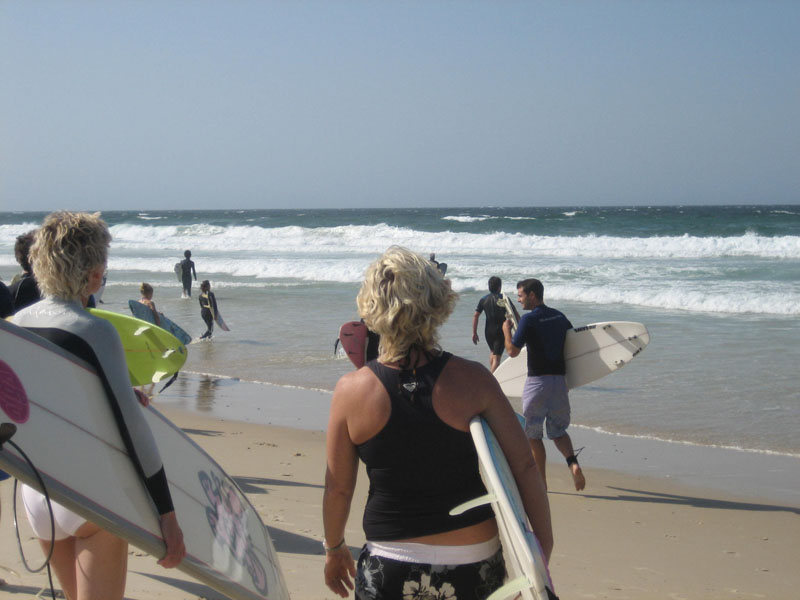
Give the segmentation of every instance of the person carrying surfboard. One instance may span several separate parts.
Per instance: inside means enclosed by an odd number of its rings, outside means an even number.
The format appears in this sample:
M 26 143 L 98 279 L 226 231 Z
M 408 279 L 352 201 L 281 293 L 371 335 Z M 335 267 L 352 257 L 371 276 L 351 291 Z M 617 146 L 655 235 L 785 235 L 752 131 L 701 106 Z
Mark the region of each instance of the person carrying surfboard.
M 567 332 L 574 327 L 563 313 L 545 305 L 543 301 L 544 287 L 538 279 L 530 278 L 517 282 L 517 297 L 523 309 L 530 311 L 522 316 L 512 339 L 512 322 L 509 318 L 503 325 L 505 349 L 511 358 L 519 355 L 523 347 L 527 347 L 528 374 L 522 393 L 522 403 L 525 420 L 525 430 L 537 467 L 546 486 L 546 450 L 543 442 L 544 426 L 546 425 L 547 434 L 565 458 L 572 475 L 575 489 L 581 491 L 585 486 L 585 477 L 579 464 L 567 429 L 570 423 L 570 408 L 567 384 L 565 378 L 564 343 Z
M 473 316 L 472 327 L 472 338 L 473 344 L 477 345 L 479 338 L 477 331 L 478 324 L 481 313 L 485 313 L 485 326 L 484 333 L 486 342 L 490 349 L 490 372 L 494 372 L 499 365 L 505 347 L 502 326 L 506 319 L 506 310 L 502 294 L 502 280 L 496 276 L 491 276 L 488 281 L 488 287 L 489 293 L 482 297 L 479 301 Z
M 367 327 L 381 336 L 380 357 L 339 379 L 332 398 L 327 435 L 327 463 L 323 508 L 325 562 L 324 581 L 333 592 L 345 598 L 354 587 L 358 599 L 414 597 L 428 594 L 432 597 L 485 598 L 504 584 L 505 568 L 495 515 L 487 503 L 453 516 L 450 510 L 487 493 L 479 474 L 478 455 L 468 426 L 473 417 L 481 415 L 499 435 L 499 441 L 520 491 L 525 511 L 547 558 L 551 553 L 553 542 L 548 499 L 523 432 L 509 403 L 495 379 L 483 365 L 445 352 L 438 345 L 439 329 L 453 311 L 457 297 L 450 283 L 430 261 L 406 249 L 393 245 L 367 269 L 356 303 Z M 366 541 L 356 565 L 344 537 L 360 461 L 364 461 L 371 484 L 363 518 Z
M 92 365 L 105 381 L 108 399 L 129 454 L 157 511 L 167 554 L 158 563 L 167 568 L 176 567 L 185 555 L 183 534 L 176 517 L 166 476 L 156 443 L 146 422 L 139 403 L 147 401 L 131 388 L 122 342 L 112 323 L 89 314 L 85 309 L 90 295 L 98 291 L 102 283 L 111 236 L 99 214 L 56 212 L 46 217 L 31 249 L 31 262 L 44 298 L 13 316 L 13 322 L 47 339 Z M 46 555 L 53 548 L 51 564 L 68 600 L 95 598 L 123 600 L 127 568 L 127 542 L 53 501 L 53 531 L 47 503 L 43 494 L 23 484 L 22 499 L 32 527 Z M 92 457 L 86 457 L 86 464 L 73 466 L 90 472 Z M 63 397 L 65 403 L 73 398 Z
M 199 303 L 201 307 L 201 316 L 207 327 L 207 331 L 199 339 L 210 339 L 212 336 L 215 318 L 217 311 L 217 305 L 214 293 L 210 291 L 210 284 L 209 280 L 203 280 L 200 286 L 201 293 L 199 297 Z
M 161 326 L 161 322 L 160 315 L 156 308 L 155 304 L 152 299 L 154 292 L 153 288 L 149 283 L 143 282 L 140 287 L 140 293 L 141 297 L 139 302 L 150 309 L 152 311 L 155 325 Z
M 191 297 L 192 277 L 193 275 L 196 282 L 197 278 L 195 264 L 191 259 L 191 251 L 187 249 L 184 253 L 185 258 L 176 265 L 180 267 L 180 271 L 182 286 L 182 296 L 185 298 Z

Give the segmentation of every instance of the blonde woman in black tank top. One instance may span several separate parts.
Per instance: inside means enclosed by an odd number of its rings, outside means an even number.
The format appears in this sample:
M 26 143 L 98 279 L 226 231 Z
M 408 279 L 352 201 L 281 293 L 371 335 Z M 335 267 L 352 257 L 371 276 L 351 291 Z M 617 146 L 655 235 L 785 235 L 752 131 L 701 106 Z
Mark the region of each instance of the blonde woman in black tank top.
M 438 330 L 453 310 L 457 296 L 439 270 L 427 260 L 405 248 L 391 247 L 368 268 L 357 300 L 359 312 L 368 328 L 381 336 L 379 359 L 339 379 L 333 395 L 327 434 L 327 466 L 323 508 L 326 586 L 344 598 L 354 588 L 356 598 L 377 600 L 412 595 L 425 588 L 461 598 L 485 598 L 503 583 L 504 567 L 494 518 L 490 510 L 469 511 L 461 518 L 449 517 L 449 509 L 478 495 L 481 489 L 476 456 L 469 432 L 469 420 L 480 414 L 498 435 L 518 486 L 529 518 L 547 558 L 554 546 L 547 497 L 523 432 L 506 397 L 489 371 L 478 363 L 444 353 L 438 345 Z M 359 459 L 365 461 L 371 486 L 363 520 L 367 541 L 356 564 L 343 537 L 355 488 Z

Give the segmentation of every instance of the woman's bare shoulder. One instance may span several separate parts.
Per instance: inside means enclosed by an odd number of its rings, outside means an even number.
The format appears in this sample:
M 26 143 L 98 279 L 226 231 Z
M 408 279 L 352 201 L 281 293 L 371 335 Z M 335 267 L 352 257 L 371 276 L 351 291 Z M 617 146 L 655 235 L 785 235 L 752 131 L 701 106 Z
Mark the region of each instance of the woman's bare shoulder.
M 453 355 L 449 361 L 444 372 L 448 380 L 452 380 L 455 383 L 461 382 L 466 385 L 470 386 L 472 385 L 497 383 L 495 379 L 488 369 L 481 363 L 458 356 Z
M 484 412 L 491 403 L 504 398 L 495 378 L 483 364 L 457 356 L 453 356 L 437 382 L 434 392 L 436 409 L 441 418 L 453 426 L 466 431 L 470 419 L 475 416 Z

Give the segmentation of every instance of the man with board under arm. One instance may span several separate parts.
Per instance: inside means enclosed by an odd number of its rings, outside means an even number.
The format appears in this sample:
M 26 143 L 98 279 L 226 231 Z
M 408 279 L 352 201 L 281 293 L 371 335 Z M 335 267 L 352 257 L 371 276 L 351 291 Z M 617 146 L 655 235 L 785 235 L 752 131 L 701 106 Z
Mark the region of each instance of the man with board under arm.
M 522 316 L 512 339 L 511 328 L 512 322 L 507 319 L 503 325 L 505 348 L 510 357 L 518 356 L 523 346 L 527 346 L 528 371 L 522 394 L 522 403 L 525 420 L 525 429 L 537 467 L 546 485 L 546 453 L 543 441 L 543 427 L 546 421 L 547 434 L 565 458 L 571 473 L 576 490 L 581 491 L 585 486 L 585 479 L 574 451 L 570 436 L 566 431 L 570 423 L 570 409 L 563 354 L 565 337 L 572 325 L 563 313 L 545 305 L 543 301 L 543 284 L 537 279 L 529 278 L 517 283 L 518 300 L 523 309 L 531 311 Z
M 491 276 L 488 281 L 488 293 L 479 300 L 472 320 L 472 338 L 473 344 L 477 345 L 479 339 L 477 329 L 481 312 L 485 313 L 485 339 L 490 349 L 490 370 L 493 374 L 499 365 L 504 348 L 502 326 L 506 319 L 506 310 L 500 303 L 502 296 L 502 280 L 496 276 Z

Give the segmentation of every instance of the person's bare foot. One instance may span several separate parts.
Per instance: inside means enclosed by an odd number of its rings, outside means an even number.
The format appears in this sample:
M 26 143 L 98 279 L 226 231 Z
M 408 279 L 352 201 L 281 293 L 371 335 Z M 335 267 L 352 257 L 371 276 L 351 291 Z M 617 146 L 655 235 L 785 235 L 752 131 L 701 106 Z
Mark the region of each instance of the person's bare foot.
M 580 465 L 576 462 L 569 466 L 572 475 L 574 484 L 577 491 L 582 491 L 585 487 L 585 478 L 582 472 Z

